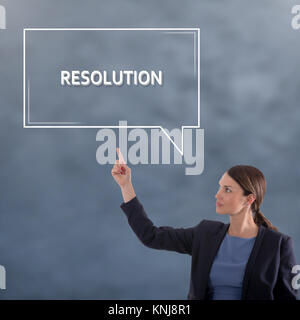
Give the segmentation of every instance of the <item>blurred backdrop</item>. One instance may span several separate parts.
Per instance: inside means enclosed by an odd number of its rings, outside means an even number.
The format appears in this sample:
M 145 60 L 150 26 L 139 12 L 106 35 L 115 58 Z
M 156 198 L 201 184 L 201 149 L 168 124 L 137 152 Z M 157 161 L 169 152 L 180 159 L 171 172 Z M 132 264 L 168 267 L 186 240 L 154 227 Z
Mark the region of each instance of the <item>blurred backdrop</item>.
M 300 265 L 300 186 L 299 148 L 300 130 L 300 76 L 298 71 L 300 59 L 300 32 L 291 28 L 291 9 L 298 1 L 282 0 L 254 0 L 250 1 L 230 0 L 143 1 L 55 0 L 1 0 L 7 11 L 7 30 L 0 30 L 0 262 L 6 269 L 7 289 L 0 291 L 0 299 L 186 299 L 189 287 L 191 257 L 173 252 L 154 250 L 143 246 L 130 228 L 120 206 L 122 199 L 119 188 L 111 176 L 111 165 L 99 165 L 96 160 L 96 151 L 99 144 L 96 140 L 97 129 L 23 129 L 23 69 L 22 55 L 23 28 L 62 27 L 76 28 L 168 27 L 177 28 L 196 27 L 201 29 L 201 126 L 205 131 L 205 169 L 199 176 L 185 176 L 184 165 L 131 165 L 133 183 L 137 194 L 151 220 L 158 226 L 188 227 L 196 225 L 203 219 L 219 220 L 228 223 L 230 218 L 216 214 L 214 196 L 218 189 L 218 180 L 229 167 L 238 164 L 250 164 L 262 170 L 267 180 L 267 192 L 261 210 L 280 231 L 293 237 L 297 261 Z M 172 103 L 156 104 L 150 117 L 168 121 L 168 112 L 172 113 Z M 179 93 L 184 97 L 189 89 L 187 83 L 182 81 L 176 92 L 169 91 L 169 102 Z M 57 99 L 41 89 L 38 93 L 39 102 L 46 96 L 49 105 Z M 86 97 L 86 106 L 94 104 L 92 97 Z M 181 111 L 189 107 L 183 98 L 181 102 Z M 55 56 L 55 52 L 50 52 L 49 58 Z

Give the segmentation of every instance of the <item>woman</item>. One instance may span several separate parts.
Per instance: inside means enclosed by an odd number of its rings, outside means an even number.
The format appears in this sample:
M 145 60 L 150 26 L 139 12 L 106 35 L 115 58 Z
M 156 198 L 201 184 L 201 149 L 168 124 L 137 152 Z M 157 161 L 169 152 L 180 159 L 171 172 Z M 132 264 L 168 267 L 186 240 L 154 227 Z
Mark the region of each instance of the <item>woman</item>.
M 131 169 L 125 164 L 120 149 L 116 149 L 119 157 L 112 169 L 112 175 L 121 188 L 124 201 L 121 206 L 128 218 L 128 222 L 137 236 L 147 247 L 174 251 L 191 255 L 192 259 L 190 287 L 187 299 L 211 300 L 297 300 L 297 291 L 291 286 L 293 275 L 291 271 L 296 261 L 291 237 L 279 232 L 261 212 L 260 207 L 264 197 L 266 186 L 264 175 L 257 168 L 250 166 L 235 166 L 225 172 L 219 182 L 220 187 L 216 195 L 216 213 L 221 214 L 228 214 L 231 222 L 227 224 L 218 221 L 204 220 L 194 227 L 188 228 L 156 227 L 148 217 L 137 197 L 131 182 Z

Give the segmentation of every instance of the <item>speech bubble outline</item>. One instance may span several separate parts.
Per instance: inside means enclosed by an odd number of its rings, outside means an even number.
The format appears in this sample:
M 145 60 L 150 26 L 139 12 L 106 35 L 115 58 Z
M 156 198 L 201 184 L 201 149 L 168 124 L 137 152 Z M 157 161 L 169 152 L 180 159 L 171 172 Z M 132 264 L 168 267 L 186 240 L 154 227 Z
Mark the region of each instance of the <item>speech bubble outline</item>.
M 184 143 L 183 135 L 184 133 L 184 129 L 189 128 L 200 129 L 200 28 L 24 28 L 23 31 L 23 128 L 46 128 L 53 129 L 57 128 L 64 129 L 71 128 L 69 129 L 105 128 L 158 128 L 162 130 L 166 136 L 183 157 Z M 197 56 L 197 95 L 198 122 L 196 126 L 181 126 L 181 148 L 177 146 L 162 126 L 158 125 L 152 126 L 115 126 L 73 125 L 65 125 L 68 124 L 77 124 L 81 122 L 30 122 L 30 80 L 28 77 L 27 88 L 27 96 L 26 93 L 26 32 L 29 31 L 113 31 L 121 31 L 123 30 L 128 31 L 152 31 L 181 32 L 193 31 L 194 35 L 194 59 L 195 61 Z M 196 48 L 195 43 L 196 41 L 195 34 L 197 34 L 197 55 L 195 54 Z M 26 113 L 28 121 L 26 123 Z M 50 124 L 60 124 L 58 125 L 48 125 Z M 26 125 L 31 123 L 35 125 Z M 28 101 L 28 108 L 26 108 L 27 104 Z

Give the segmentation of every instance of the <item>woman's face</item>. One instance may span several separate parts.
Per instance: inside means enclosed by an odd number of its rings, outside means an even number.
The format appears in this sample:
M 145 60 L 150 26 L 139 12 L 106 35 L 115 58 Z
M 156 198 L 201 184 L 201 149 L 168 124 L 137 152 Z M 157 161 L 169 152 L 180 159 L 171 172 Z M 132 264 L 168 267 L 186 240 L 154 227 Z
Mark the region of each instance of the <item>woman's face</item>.
M 219 182 L 219 190 L 215 196 L 217 200 L 216 203 L 216 212 L 220 214 L 238 214 L 243 209 L 250 205 L 247 201 L 249 196 L 248 197 L 243 195 L 243 190 L 237 182 L 233 179 L 225 172 Z

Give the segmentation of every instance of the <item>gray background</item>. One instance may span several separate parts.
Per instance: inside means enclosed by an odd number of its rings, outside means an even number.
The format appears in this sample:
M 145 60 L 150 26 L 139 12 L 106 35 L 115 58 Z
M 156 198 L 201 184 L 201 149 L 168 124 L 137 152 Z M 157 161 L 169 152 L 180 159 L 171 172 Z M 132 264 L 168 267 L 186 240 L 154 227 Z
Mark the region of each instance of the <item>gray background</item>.
M 98 144 L 95 140 L 97 129 L 22 129 L 22 37 L 23 27 L 201 27 L 201 128 L 205 128 L 205 169 L 201 176 L 184 176 L 184 165 L 132 165 L 133 181 L 137 194 L 154 224 L 181 227 L 193 226 L 203 219 L 229 221 L 227 216 L 218 216 L 215 212 L 215 195 L 219 179 L 226 169 L 236 164 L 248 164 L 256 166 L 264 172 L 267 180 L 267 193 L 261 210 L 280 231 L 293 237 L 297 263 L 300 263 L 300 221 L 299 217 L 300 201 L 299 193 L 300 175 L 299 163 L 300 113 L 299 67 L 300 32 L 291 28 L 291 7 L 298 2 L 289 0 L 217 1 L 91 1 L 69 1 L 0 0 L 7 10 L 7 31 L 0 30 L 0 147 L 0 262 L 7 270 L 7 289 L 0 291 L 0 299 L 186 299 L 189 283 L 191 257 L 172 252 L 152 250 L 143 246 L 132 232 L 119 206 L 122 200 L 120 190 L 111 177 L 111 165 L 99 166 L 95 157 Z M 168 109 L 173 105 L 157 105 L 151 117 L 168 120 Z M 184 81 L 178 89 L 185 93 L 189 86 Z

